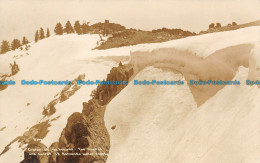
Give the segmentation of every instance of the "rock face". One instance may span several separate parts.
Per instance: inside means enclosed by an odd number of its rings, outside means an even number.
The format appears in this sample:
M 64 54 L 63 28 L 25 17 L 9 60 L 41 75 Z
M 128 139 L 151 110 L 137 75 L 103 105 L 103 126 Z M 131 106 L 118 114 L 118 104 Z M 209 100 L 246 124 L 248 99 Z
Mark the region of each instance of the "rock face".
M 105 126 L 104 119 L 104 115 L 107 104 L 127 85 L 125 84 L 121 84 L 117 85 L 99 85 L 92 93 L 92 99 L 87 102 L 83 102 L 83 108 L 82 113 L 76 112 L 74 113 L 68 118 L 66 126 L 63 130 L 59 139 L 59 142 L 54 142 L 48 149 L 43 143 L 31 141 L 27 147 L 28 148 L 35 149 L 43 153 L 45 149 L 48 153 L 45 155 L 40 155 L 36 151 L 36 155 L 31 155 L 32 152 L 27 150 L 24 153 L 24 160 L 20 163 L 91 163 L 102 163 L 106 162 L 108 156 L 110 145 L 110 140 L 108 132 Z M 133 68 L 128 65 L 123 65 L 120 63 L 118 67 L 113 67 L 107 77 L 106 81 L 123 81 L 128 82 L 130 78 L 133 74 Z M 80 75 L 77 79 L 72 82 L 73 87 L 67 85 L 61 92 L 61 96 L 55 99 L 53 103 L 55 104 L 59 101 L 64 101 L 67 99 L 64 93 L 70 97 L 75 91 L 79 89 L 77 84 L 77 80 L 83 80 L 85 77 L 85 75 Z M 33 135 L 40 135 L 36 131 Z M 43 135 L 47 133 L 45 132 L 40 134 Z M 65 97 L 61 97 L 63 93 Z
M 57 163 L 63 163 L 78 162 L 91 163 L 95 161 L 103 162 L 107 159 L 107 155 L 98 155 L 98 153 L 103 153 L 107 154 L 110 146 L 109 141 L 109 136 L 104 123 L 104 115 L 105 107 L 98 104 L 97 100 L 91 100 L 87 103 L 83 103 L 83 113 L 74 113 L 69 117 L 68 122 L 66 126 L 63 131 L 59 140 L 58 148 L 63 149 L 73 149 L 66 153 L 70 153 L 73 155 L 68 155 L 63 152 L 63 154 L 57 157 Z
M 1 91 L 7 88 L 9 86 L 7 84 L 3 85 L 1 83 L 5 81 L 4 80 L 0 80 L 0 92 Z
M 63 90 L 60 92 L 59 96 L 50 102 L 47 106 L 43 108 L 43 110 L 42 114 L 46 116 L 49 116 L 55 113 L 56 111 L 55 105 L 58 103 L 64 102 L 77 92 L 77 91 L 82 87 L 77 84 L 78 80 L 84 80 L 85 78 L 85 74 L 81 74 L 71 82 L 71 84 L 64 86 Z
M 93 91 L 92 94 L 93 99 L 97 99 L 98 100 L 99 104 L 104 105 L 109 104 L 107 103 L 120 92 L 126 85 L 127 84 L 120 84 L 118 85 L 99 85 L 96 90 Z M 124 81 L 128 82 L 130 78 L 133 74 L 133 69 L 131 66 L 127 65 L 120 65 L 117 67 L 112 68 L 110 72 L 107 76 L 106 82 L 107 81 L 117 81 L 121 82 Z
M 85 163 L 102 162 L 106 162 L 108 156 L 110 145 L 110 141 L 108 132 L 105 126 L 104 119 L 105 105 L 123 89 L 127 85 L 98 85 L 97 89 L 92 92 L 92 99 L 87 102 L 88 103 L 83 102 L 83 108 L 82 113 L 75 113 L 70 116 L 67 123 L 66 127 L 64 128 L 58 143 L 58 148 L 63 149 L 72 149 L 68 154 L 64 153 L 58 156 L 57 157 L 57 163 Z M 110 72 L 107 76 L 106 81 L 124 81 L 128 82 L 130 77 L 133 75 L 133 69 L 129 66 L 125 66 L 121 64 L 117 67 L 112 68 Z
M 33 142 L 35 143 L 32 143 L 27 146 L 27 150 L 25 150 L 24 155 L 24 160 L 21 162 L 19 163 L 47 163 L 49 159 L 49 157 L 46 152 L 46 155 L 39 155 L 39 153 L 44 153 L 44 149 L 46 149 L 46 146 L 44 144 L 37 142 Z M 34 150 L 33 152 L 29 150 Z

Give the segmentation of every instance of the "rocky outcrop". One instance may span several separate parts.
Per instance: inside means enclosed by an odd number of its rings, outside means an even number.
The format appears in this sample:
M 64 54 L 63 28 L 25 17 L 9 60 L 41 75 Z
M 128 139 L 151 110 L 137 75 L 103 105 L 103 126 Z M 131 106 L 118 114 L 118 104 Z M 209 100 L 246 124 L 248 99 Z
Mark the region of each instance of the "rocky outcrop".
M 99 85 L 92 93 L 92 98 L 98 100 L 99 104 L 104 105 L 108 104 L 110 100 L 118 94 L 127 84 L 112 85 L 108 85 Z M 120 82 L 124 81 L 128 82 L 130 78 L 133 74 L 133 69 L 131 66 L 127 65 L 120 65 L 117 67 L 112 68 L 110 72 L 107 76 L 106 82 L 107 81 L 120 81 Z
M 114 33 L 108 39 L 97 46 L 96 49 L 106 49 L 115 48 L 140 44 L 149 43 L 155 43 L 178 39 L 196 35 L 196 33 L 193 33 L 189 31 L 184 31 L 180 29 L 173 29 L 161 28 L 163 29 L 159 29 L 150 31 L 145 31 L 133 29 L 128 29 Z
M 98 85 L 97 89 L 92 92 L 92 99 L 87 102 L 88 103 L 83 102 L 83 108 L 82 113 L 76 113 L 72 114 L 69 118 L 66 126 L 63 131 L 59 140 L 58 147 L 62 149 L 72 149 L 69 153 L 63 154 L 57 156 L 57 163 L 84 163 L 105 162 L 108 156 L 110 145 L 109 135 L 107 130 L 105 126 L 104 119 L 105 105 L 123 89 L 127 85 Z M 107 76 L 106 81 L 128 81 L 133 74 L 133 70 L 131 66 L 121 64 L 117 67 L 112 68 L 110 72 Z
M 105 126 L 103 117 L 104 115 L 105 107 L 98 104 L 97 100 L 92 100 L 87 103 L 83 103 L 83 113 L 74 113 L 69 117 L 68 122 L 66 126 L 63 131 L 59 140 L 58 148 L 63 149 L 73 149 L 68 152 L 63 152 L 61 155 L 57 156 L 57 163 L 63 163 L 78 162 L 91 163 L 95 161 L 101 162 L 105 162 L 107 155 L 98 155 L 98 153 L 102 153 L 107 154 L 110 146 L 109 143 L 109 136 L 107 131 L 104 126 Z
M 56 163 L 56 156 L 59 151 L 55 150 L 58 149 L 58 142 L 53 143 L 48 149 L 44 144 L 40 143 L 41 140 L 46 136 L 49 131 L 48 129 L 50 126 L 50 121 L 53 121 L 60 117 L 59 116 L 51 120 L 47 120 L 39 123 L 33 126 L 21 136 L 17 139 L 14 141 L 18 141 L 20 143 L 19 147 L 21 147 L 26 144 L 28 144 L 27 146 L 27 150 L 25 150 L 24 155 L 24 159 L 21 163 L 29 163 L 33 162 L 42 163 Z M 65 86 L 60 93 L 55 96 L 56 98 L 50 102 L 47 106 L 48 107 L 44 107 L 42 114 L 45 116 L 49 116 L 55 113 L 56 111 L 55 105 L 60 102 L 60 103 L 67 100 L 70 97 L 76 93 L 81 87 L 77 83 L 78 80 L 84 80 L 85 76 L 85 74 L 81 74 L 71 82 L 71 84 Z M 31 146 L 33 150 L 37 150 L 37 152 L 36 153 L 28 150 Z M 8 145 L 5 150 L 6 150 L 10 149 Z
M 68 85 L 66 85 L 60 93 L 58 97 L 51 101 L 47 106 L 48 107 L 44 107 L 43 110 L 42 114 L 46 116 L 49 116 L 55 113 L 56 111 L 55 105 L 60 102 L 60 103 L 66 101 L 68 99 L 78 91 L 78 90 L 82 87 L 77 84 L 78 80 L 84 80 L 85 78 L 85 74 L 81 74 L 76 78 Z
M 53 143 L 52 144 L 48 149 L 44 144 L 39 142 L 40 141 L 35 141 L 29 144 L 24 152 L 24 160 L 19 163 L 57 163 L 56 157 L 57 153 L 56 152 L 58 148 L 58 144 L 57 142 Z
M 104 117 L 106 106 L 112 98 L 116 96 L 127 84 L 120 84 L 118 85 L 99 85 L 92 93 L 92 99 L 87 102 L 83 102 L 83 108 L 82 113 L 77 112 L 72 114 L 68 119 L 66 126 L 63 130 L 59 139 L 59 142 L 54 142 L 48 149 L 44 145 L 37 141 L 32 141 L 28 142 L 26 141 L 35 138 L 42 138 L 46 133 L 45 131 L 40 133 L 34 128 L 29 130 L 31 137 L 30 139 L 26 138 L 27 139 L 20 138 L 19 142 L 28 143 L 27 149 L 29 148 L 38 149 L 41 153 L 45 148 L 45 155 L 39 155 L 39 151 L 35 156 L 31 151 L 26 150 L 24 153 L 24 159 L 21 163 L 30 163 L 32 162 L 47 163 L 101 163 L 106 162 L 108 156 L 110 145 L 110 140 L 108 132 L 105 126 Z M 120 63 L 118 67 L 112 68 L 105 81 L 124 81 L 129 82 L 130 77 L 133 75 L 133 68 L 128 65 L 123 65 Z M 72 95 L 80 88 L 77 84 L 77 80 L 84 80 L 85 75 L 80 75 L 79 77 L 72 81 L 72 85 L 68 85 L 61 91 L 60 96 L 51 102 L 48 108 L 50 109 L 52 103 L 53 108 L 58 102 L 65 101 L 67 96 L 69 97 Z M 22 137 L 29 137 L 28 132 Z
M 6 81 L 5 80 L 0 80 L 0 91 L 5 90 L 8 86 L 8 84 L 1 84 Z
M 50 123 L 49 120 L 46 120 L 46 121 L 39 123 L 33 126 L 27 131 L 22 135 L 18 141 L 20 144 L 20 146 L 23 146 L 25 144 L 29 144 L 34 143 L 35 140 L 40 140 L 44 138 L 47 134 L 49 132 L 48 128 L 50 127 Z
M 11 64 L 10 62 L 11 72 L 11 74 L 8 74 L 0 75 L 0 91 L 5 90 L 7 88 L 8 88 L 9 83 L 12 83 L 9 81 L 8 83 L 8 81 L 10 78 L 11 77 L 18 73 L 19 69 L 19 67 L 17 63 L 16 62 L 15 60 L 14 63 L 15 64 Z
M 69 162 L 81 163 L 106 162 L 108 155 L 110 146 L 109 135 L 105 126 L 104 120 L 105 106 L 108 102 L 120 92 L 126 85 L 122 84 L 118 85 L 99 85 L 92 93 L 92 99 L 87 102 L 83 102 L 83 108 L 82 113 L 76 113 L 72 114 L 69 118 L 66 126 L 62 132 L 59 140 L 58 147 L 62 149 L 73 149 L 68 153 L 64 153 L 57 156 L 57 163 L 71 163 Z M 110 72 L 107 76 L 106 81 L 124 81 L 128 82 L 130 78 L 133 74 L 133 70 L 131 66 L 119 64 L 119 66 L 112 68 Z
M 50 127 L 49 121 L 48 120 L 43 122 L 37 124 L 33 126 L 21 136 L 19 136 L 9 143 L 4 149 L 1 153 L 0 156 L 9 150 L 11 145 L 16 142 L 18 141 L 19 145 L 19 149 L 20 148 L 24 149 L 21 147 L 25 144 L 29 144 L 27 146 L 27 148 L 24 153 L 24 157 L 25 159 L 23 161 L 27 160 L 28 161 L 22 163 L 31 163 L 28 160 L 33 160 L 39 158 L 37 155 L 39 154 L 32 155 L 32 152 L 28 150 L 26 150 L 32 146 L 36 146 L 37 144 L 38 153 L 40 148 L 42 151 L 46 148 L 45 145 L 40 143 L 40 140 L 44 138 L 47 134 L 49 132 L 48 127 Z
M 26 147 L 28 148 L 24 151 L 24 160 L 21 162 L 19 163 L 46 163 L 48 162 L 50 153 L 49 152 L 45 152 L 44 149 L 46 149 L 46 146 L 43 144 L 39 142 L 35 142 L 30 144 Z

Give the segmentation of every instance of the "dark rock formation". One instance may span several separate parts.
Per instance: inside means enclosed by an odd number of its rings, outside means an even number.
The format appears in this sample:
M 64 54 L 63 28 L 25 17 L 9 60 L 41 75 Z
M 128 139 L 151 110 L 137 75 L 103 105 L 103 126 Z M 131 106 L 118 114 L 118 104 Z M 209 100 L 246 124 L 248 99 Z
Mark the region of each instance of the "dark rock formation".
M 53 143 L 52 144 L 49 148 L 49 150 L 51 154 L 49 157 L 49 163 L 57 163 L 56 153 L 57 154 L 56 152 L 58 151 L 58 142 L 55 142 Z
M 93 99 L 97 99 L 100 105 L 105 105 L 123 89 L 126 85 L 127 84 L 120 84 L 118 85 L 99 85 L 96 90 L 93 91 L 92 94 Z M 120 65 L 117 67 L 115 67 L 111 69 L 109 75 L 108 73 L 106 81 L 124 81 L 128 82 L 130 78 L 133 74 L 133 69 L 128 65 Z
M 24 159 L 21 163 L 102 163 L 106 162 L 109 153 L 110 143 L 109 135 L 104 122 L 105 105 L 123 89 L 127 85 L 99 85 L 92 93 L 92 99 L 87 102 L 83 102 L 83 108 L 82 113 L 73 113 L 68 119 L 66 126 L 63 130 L 59 139 L 59 142 L 55 142 L 46 150 L 47 154 L 45 155 L 39 155 L 39 152 L 35 155 L 30 154 L 30 151 L 26 150 L 24 153 Z M 133 70 L 132 66 L 119 64 L 119 66 L 112 68 L 105 81 L 124 81 L 129 82 L 130 77 L 133 75 Z M 39 133 L 37 126 L 29 130 L 30 132 L 26 133 L 19 141 L 23 143 L 29 143 L 27 149 L 30 148 L 39 149 L 39 151 L 46 149 L 44 145 L 37 141 L 37 142 L 32 141 L 28 142 L 34 138 L 41 138 L 45 135 L 47 130 Z M 52 104 L 53 107 L 59 102 L 66 100 L 65 95 L 71 96 L 77 90 L 80 88 L 77 84 L 77 80 L 84 80 L 85 75 L 81 75 L 76 79 L 72 81 L 72 85 L 66 86 L 64 88 L 61 92 L 61 96 L 52 101 L 48 107 L 48 111 L 45 109 L 48 114 Z M 48 126 L 48 122 L 44 126 Z M 28 133 L 33 136 L 30 137 Z
M 56 158 L 56 152 L 58 148 L 58 142 L 52 143 L 52 144 L 49 148 L 49 149 L 43 144 L 37 141 L 35 141 L 29 144 L 24 152 L 24 160 L 21 162 L 19 163 L 57 163 Z
M 77 155 L 66 155 L 62 154 L 57 157 L 57 163 L 68 163 L 73 162 L 77 163 L 78 162 L 91 163 L 94 161 L 103 162 L 107 159 L 107 155 L 97 155 L 97 153 L 108 153 L 109 147 L 110 147 L 109 142 L 109 135 L 105 127 L 103 116 L 104 116 L 105 107 L 98 104 L 97 100 L 91 100 L 87 103 L 83 103 L 83 113 L 74 113 L 69 117 L 68 122 L 61 135 L 58 146 L 61 149 L 73 149 L 66 153 L 77 153 Z
M 101 43 L 96 49 L 107 49 L 125 46 L 135 45 L 145 43 L 152 43 L 161 42 L 178 39 L 190 36 L 196 35 L 196 33 L 188 31 L 184 31 L 181 29 L 173 29 L 161 28 L 163 29 L 159 29 L 150 31 L 145 31 L 133 29 L 128 29 L 120 31 L 114 32 L 112 33 L 112 37 L 109 37 L 106 41 Z
M 49 120 L 42 122 L 37 124 L 33 126 L 20 137 L 18 141 L 21 144 L 19 145 L 20 147 L 24 145 L 24 144 L 28 144 L 28 146 L 31 144 L 35 144 L 35 139 L 39 139 L 39 140 L 44 138 L 47 134 L 49 132 L 48 127 L 50 127 Z
M 0 91 L 1 91 L 7 88 L 8 86 L 8 84 L 3 84 L 5 85 L 1 84 L 6 81 L 4 80 L 0 80 Z
M 14 60 L 14 64 L 10 64 L 12 73 L 11 75 L 13 75 L 17 74 L 19 70 L 19 66 L 17 65 L 15 61 Z
M 60 103 L 66 101 L 68 99 L 78 91 L 78 90 L 82 87 L 78 85 L 78 80 L 84 80 L 85 78 L 85 74 L 81 74 L 71 82 L 71 84 L 64 86 L 63 90 L 60 92 L 60 96 L 51 101 L 47 106 L 48 107 L 44 107 L 43 110 L 42 114 L 46 116 L 49 116 L 55 113 L 56 111 L 55 105 L 60 102 Z
M 32 143 L 28 145 L 26 150 L 24 152 L 24 160 L 19 163 L 48 163 L 50 153 L 48 151 L 46 152 L 43 150 L 46 149 L 46 146 L 43 144 L 39 142 L 36 142 Z
M 70 116 L 67 123 L 66 127 L 64 128 L 59 141 L 58 147 L 62 149 L 74 149 L 69 152 L 73 155 L 57 155 L 57 163 L 85 163 L 102 162 L 106 162 L 107 157 L 109 152 L 110 144 L 109 135 L 107 130 L 105 126 L 104 119 L 105 105 L 123 89 L 127 85 L 123 85 L 99 85 L 92 93 L 92 99 L 87 102 L 88 103 L 83 102 L 83 108 L 82 113 L 75 113 Z M 129 65 L 125 65 L 119 64 L 119 66 L 112 68 L 110 72 L 107 76 L 106 81 L 128 81 L 133 74 L 133 69 Z

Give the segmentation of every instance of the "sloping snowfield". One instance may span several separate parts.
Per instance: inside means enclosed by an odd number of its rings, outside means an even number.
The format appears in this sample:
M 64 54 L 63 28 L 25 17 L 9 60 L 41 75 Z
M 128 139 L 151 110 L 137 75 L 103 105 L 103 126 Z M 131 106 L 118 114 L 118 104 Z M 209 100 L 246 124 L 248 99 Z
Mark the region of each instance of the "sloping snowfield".
M 105 115 L 105 122 L 110 135 L 111 147 L 108 162 L 113 163 L 123 162 L 127 163 L 138 162 L 142 163 L 163 162 L 189 163 L 194 162 L 223 162 L 229 163 L 246 162 L 250 163 L 259 162 L 260 158 L 259 110 L 260 106 L 259 98 L 260 92 L 258 87 L 245 85 L 224 87 L 202 105 L 198 107 L 187 83 L 181 86 L 134 86 L 133 81 L 108 104 Z M 10 143 L 9 150 L 0 157 L 0 162 L 9 163 L 20 162 L 23 158 L 23 152 L 17 142 L 11 143 L 16 137 L 21 136 L 33 126 L 50 119 L 49 133 L 40 141 L 47 146 L 58 140 L 62 130 L 65 126 L 68 118 L 73 112 L 82 112 L 82 102 L 89 101 L 91 92 L 96 86 L 83 86 L 72 96 L 67 100 L 56 105 L 56 112 L 49 117 L 43 117 L 42 111 L 62 90 L 65 86 L 27 86 L 21 85 L 21 80 L 72 80 L 85 73 L 85 80 L 101 80 L 105 79 L 111 68 L 118 65 L 120 61 L 133 64 L 135 73 L 133 80 L 186 80 L 183 75 L 174 71 L 165 64 L 163 68 L 157 65 L 164 65 L 164 60 L 175 62 L 170 53 L 165 55 L 163 59 L 159 56 L 149 57 L 150 51 L 165 48 L 175 48 L 183 52 L 187 52 L 202 58 L 206 58 L 216 51 L 228 47 L 241 44 L 248 44 L 257 45 L 259 41 L 260 27 L 250 27 L 239 30 L 201 35 L 162 43 L 147 44 L 104 50 L 92 50 L 99 39 L 99 35 L 72 35 L 54 36 L 32 44 L 28 51 L 22 50 L 16 50 L 0 56 L 0 75 L 10 74 L 10 63 L 16 62 L 21 70 L 17 74 L 6 79 L 16 81 L 16 85 L 10 86 L 4 90 L 0 91 L 0 153 Z M 259 78 L 260 59 L 259 46 L 255 46 L 250 55 L 249 68 L 239 67 L 234 79 L 243 81 L 248 78 L 255 80 Z M 110 129 L 112 125 L 117 125 L 115 130 Z
M 0 129 L 4 128 L 0 133 L 0 151 L 2 152 L 7 145 L 18 136 L 22 136 L 32 126 L 47 120 L 57 119 L 50 122 L 49 131 L 47 135 L 41 142 L 48 146 L 59 139 L 61 132 L 66 125 L 68 117 L 73 113 L 82 111 L 82 102 L 89 101 L 91 91 L 96 88 L 96 85 L 89 85 L 83 86 L 72 96 L 67 100 L 54 106 L 57 112 L 49 117 L 43 118 L 42 112 L 44 107 L 50 102 L 61 92 L 65 85 L 60 86 L 44 85 L 22 85 L 21 80 L 35 81 L 42 80 L 50 80 L 63 81 L 68 80 L 72 81 L 80 75 L 85 74 L 85 80 L 101 80 L 105 79 L 111 68 L 118 65 L 119 61 L 124 60 L 125 56 L 129 56 L 129 50 L 125 50 L 121 51 L 121 57 L 117 56 L 113 49 L 103 53 L 92 51 L 99 39 L 98 35 L 66 35 L 62 36 L 56 36 L 42 40 L 37 43 L 32 43 L 31 47 L 28 51 L 20 50 L 9 52 L 4 55 L 0 55 L 0 66 L 1 74 L 10 74 L 11 70 L 10 63 L 16 62 L 21 70 L 17 74 L 6 79 L 15 81 L 17 85 L 11 85 L 6 89 L 0 92 Z M 18 162 L 23 160 L 23 151 L 18 148 L 19 143 L 13 143 L 7 152 L 0 156 L 0 162 L 11 163 Z
M 245 81 L 249 78 L 253 80 L 260 79 L 259 64 L 260 58 L 259 27 L 251 27 L 239 30 L 191 37 L 186 39 L 176 40 L 164 43 L 146 45 L 142 49 L 132 51 L 131 56 L 131 62 L 134 66 L 136 75 L 128 86 L 117 96 L 112 101 L 106 108 L 105 119 L 107 129 L 109 130 L 111 143 L 110 154 L 107 162 L 112 163 L 120 162 L 129 163 L 135 162 L 146 163 L 156 163 L 160 162 L 171 163 L 258 163 L 260 159 L 260 89 L 256 86 L 251 86 L 245 85 Z M 233 79 L 241 81 L 241 86 L 226 86 L 217 92 L 214 96 L 210 97 L 207 101 L 198 107 L 186 82 L 184 85 L 180 86 L 138 86 L 133 84 L 133 80 L 181 80 L 185 77 L 180 73 L 173 71 L 170 62 L 177 62 L 176 55 L 170 54 L 165 54 L 164 48 L 173 47 L 180 51 L 179 59 L 183 53 L 191 53 L 206 58 L 216 51 L 228 47 L 240 44 L 252 43 L 254 47 L 249 55 L 249 68 L 239 67 Z M 116 129 L 110 129 L 116 124 Z M 151 53 L 156 49 L 156 53 Z M 188 62 L 189 58 L 184 58 Z M 157 65 L 165 65 L 160 67 Z M 228 58 L 231 60 L 235 58 Z

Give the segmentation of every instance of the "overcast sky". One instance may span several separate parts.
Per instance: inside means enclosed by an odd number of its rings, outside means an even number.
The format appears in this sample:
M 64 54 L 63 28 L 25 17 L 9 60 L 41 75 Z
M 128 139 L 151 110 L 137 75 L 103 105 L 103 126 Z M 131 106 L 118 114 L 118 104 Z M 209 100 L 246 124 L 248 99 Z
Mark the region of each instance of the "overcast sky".
M 45 28 L 49 27 L 53 35 L 53 29 L 58 21 L 63 24 L 69 19 L 73 24 L 75 20 L 86 21 L 91 23 L 102 22 L 106 19 L 108 19 L 112 22 L 119 23 L 129 28 L 134 28 L 148 30 L 165 27 L 170 28 L 180 28 L 194 32 L 198 32 L 207 29 L 209 24 L 212 22 L 219 22 L 223 25 L 236 21 L 238 23 L 244 23 L 260 19 L 260 0 L 0 0 L 0 41 L 5 39 L 10 41 L 14 38 L 20 38 L 25 36 L 31 40 L 33 39 L 35 31 L 41 27 Z

